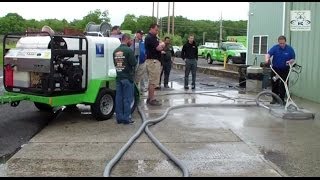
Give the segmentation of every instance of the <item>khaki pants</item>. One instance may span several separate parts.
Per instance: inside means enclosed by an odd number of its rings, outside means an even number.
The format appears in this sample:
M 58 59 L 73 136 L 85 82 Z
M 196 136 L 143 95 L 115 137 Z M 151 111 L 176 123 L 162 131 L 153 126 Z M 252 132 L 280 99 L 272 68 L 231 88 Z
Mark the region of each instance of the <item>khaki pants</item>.
M 147 59 L 145 63 L 146 63 L 146 67 L 149 81 L 149 85 L 150 84 L 157 86 L 159 83 L 161 71 L 161 64 L 159 60 L 155 59 Z

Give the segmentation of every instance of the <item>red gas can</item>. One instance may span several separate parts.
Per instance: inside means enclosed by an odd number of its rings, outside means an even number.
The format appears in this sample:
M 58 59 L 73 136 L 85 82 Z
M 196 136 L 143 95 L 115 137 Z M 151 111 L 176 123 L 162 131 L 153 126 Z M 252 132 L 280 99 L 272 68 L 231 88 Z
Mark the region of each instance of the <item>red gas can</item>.
M 5 76 L 5 87 L 13 87 L 13 69 L 10 64 L 7 64 L 5 67 L 5 72 L 4 70 Z

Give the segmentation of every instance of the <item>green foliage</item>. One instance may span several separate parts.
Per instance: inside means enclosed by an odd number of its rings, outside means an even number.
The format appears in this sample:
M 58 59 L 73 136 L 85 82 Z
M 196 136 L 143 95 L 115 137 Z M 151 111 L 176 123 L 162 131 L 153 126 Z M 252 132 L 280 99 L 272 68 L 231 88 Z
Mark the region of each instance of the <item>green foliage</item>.
M 3 63 L 3 45 L 4 44 L 0 43 L 0 69 L 2 69 Z
M 27 28 L 40 29 L 43 25 L 48 25 L 57 32 L 61 32 L 66 27 L 72 27 L 77 29 L 83 31 L 89 22 L 93 22 L 97 24 L 104 22 L 110 23 L 109 13 L 108 10 L 102 11 L 98 9 L 90 12 L 81 19 L 74 19 L 71 23 L 64 19 L 63 20 L 53 19 L 47 19 L 39 21 L 32 19 L 26 20 L 17 13 L 9 13 L 5 16 L 0 18 L 0 34 L 5 34 L 11 32 L 24 32 Z M 220 21 L 202 20 L 190 20 L 181 16 L 175 16 L 174 21 L 174 36 L 170 36 L 174 45 L 181 45 L 187 42 L 189 34 L 195 34 L 195 40 L 198 44 L 202 44 L 203 40 L 206 42 L 219 42 L 220 25 Z M 127 14 L 125 17 L 123 22 L 120 27 L 123 30 L 129 30 L 133 32 L 140 29 L 145 32 L 149 32 L 149 26 L 154 22 L 156 22 L 156 18 L 149 16 L 141 16 L 137 17 L 133 14 Z M 246 36 L 247 26 L 247 21 L 242 20 L 238 21 L 229 21 L 229 20 L 222 23 L 223 27 L 222 36 L 225 41 L 228 36 Z M 159 22 L 161 35 L 162 38 L 168 31 L 168 17 L 161 17 Z M 172 17 L 170 17 L 170 35 L 172 32 Z
M 34 19 L 26 20 L 18 14 L 16 13 L 9 13 L 5 16 L 4 17 L 0 17 L 0 34 L 5 35 L 3 34 L 10 33 L 23 32 L 27 30 L 27 28 L 29 28 L 39 30 L 45 25 L 47 25 L 51 27 L 54 31 L 58 32 L 62 32 L 65 27 L 73 27 L 79 30 L 84 30 L 86 26 L 89 22 L 93 22 L 97 24 L 99 24 L 103 22 L 105 22 L 109 23 L 110 21 L 109 14 L 108 10 L 102 11 L 98 9 L 91 11 L 85 16 L 81 19 L 75 19 L 71 22 L 70 23 L 66 20 L 65 19 L 61 20 L 55 19 L 47 19 L 39 21 L 38 21 Z
M 121 24 L 120 29 L 131 30 L 133 32 L 135 32 L 137 29 L 137 17 L 136 19 L 135 15 L 129 14 L 127 14 L 124 19 L 123 23 Z
M 143 30 L 144 32 L 148 32 L 151 24 L 156 21 L 156 20 L 155 16 L 153 19 L 151 16 L 139 16 L 137 20 L 137 29 L 135 30 L 134 31 L 138 30 L 139 28 L 139 30 Z
M 199 44 L 202 44 L 204 36 L 206 42 L 219 42 L 220 25 L 220 21 L 200 20 L 190 20 L 184 17 L 180 16 L 176 16 L 174 19 L 174 34 L 182 37 L 183 43 L 186 43 L 189 35 L 194 33 L 195 37 L 195 41 Z M 227 36 L 246 36 L 247 26 L 247 21 L 222 21 L 223 28 L 222 35 L 223 39 L 226 39 Z M 161 27 L 163 32 L 167 33 L 168 29 L 168 17 L 162 17 L 159 23 Z M 172 33 L 172 17 L 170 17 L 170 30 Z
M 178 35 L 174 35 L 174 36 L 171 34 L 164 34 L 164 35 L 160 37 L 164 42 L 164 39 L 166 36 L 170 37 L 171 41 L 171 44 L 177 46 L 181 46 L 183 45 L 182 38 L 182 37 Z
M 0 22 L 1 26 L 0 27 L 0 32 L 1 34 L 9 32 L 23 32 L 25 29 L 25 19 L 21 18 L 23 17 L 21 16 L 16 13 L 8 13 L 7 15 L 1 18 L 0 17 Z
M 85 16 L 84 16 L 82 20 L 76 20 L 76 19 L 70 23 L 70 26 L 74 27 L 79 30 L 81 30 L 83 31 L 88 23 L 90 22 L 94 22 L 96 24 L 102 24 L 100 23 L 105 22 L 109 23 L 110 21 L 109 14 L 107 10 L 101 12 L 101 10 L 97 9 L 98 10 L 91 11 Z

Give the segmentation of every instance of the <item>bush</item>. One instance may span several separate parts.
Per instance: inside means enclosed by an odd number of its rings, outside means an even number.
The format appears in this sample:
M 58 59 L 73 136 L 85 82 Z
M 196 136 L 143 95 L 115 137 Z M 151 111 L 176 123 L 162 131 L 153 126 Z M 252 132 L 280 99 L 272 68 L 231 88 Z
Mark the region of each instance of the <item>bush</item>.
M 164 34 L 161 38 L 163 41 L 166 36 L 170 37 L 171 41 L 171 44 L 174 46 L 182 46 L 183 44 L 182 45 L 182 40 L 181 36 L 177 35 L 174 35 L 174 36 L 170 34 L 168 35 L 169 34 Z

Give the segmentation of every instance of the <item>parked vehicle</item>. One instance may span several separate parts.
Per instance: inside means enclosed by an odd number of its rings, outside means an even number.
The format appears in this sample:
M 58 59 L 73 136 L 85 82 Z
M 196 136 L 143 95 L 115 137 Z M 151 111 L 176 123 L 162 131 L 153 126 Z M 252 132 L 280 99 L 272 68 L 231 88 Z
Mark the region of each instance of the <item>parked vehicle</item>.
M 203 57 L 205 57 L 205 51 L 207 47 L 205 45 L 202 45 L 198 46 L 198 56 Z
M 181 48 L 178 46 L 173 46 L 174 55 L 175 57 L 179 57 L 180 59 L 181 55 L 182 48 Z
M 105 120 L 109 119 L 113 116 L 115 109 L 116 79 L 116 71 L 113 60 L 113 52 L 120 44 L 119 39 L 115 38 L 99 36 L 95 33 L 88 33 L 84 36 L 56 35 L 52 36 L 48 34 L 44 36 L 38 36 L 38 34 L 43 34 L 43 32 L 26 33 L 9 33 L 4 36 L 3 45 L 3 77 L 3 82 L 5 90 L 4 94 L 0 96 L 0 104 L 11 103 L 11 106 L 15 107 L 19 105 L 20 101 L 31 101 L 41 111 L 48 111 L 53 112 L 56 107 L 67 106 L 74 106 L 78 104 L 90 105 L 92 115 L 98 120 Z M 140 94 L 138 89 L 135 85 L 135 95 L 134 102 L 131 111 L 133 112 L 137 105 Z M 9 42 L 14 41 L 18 43 L 13 47 L 9 46 Z M 61 44 L 65 44 L 62 48 Z
M 246 54 L 247 50 L 245 46 L 243 44 L 234 42 L 222 42 L 219 48 L 215 48 L 209 49 L 206 51 L 205 52 L 205 57 L 208 63 L 208 64 L 212 64 L 214 60 L 215 61 L 224 62 L 224 58 L 226 54 L 227 59 L 227 63 L 232 64 L 245 64 L 246 58 Z

